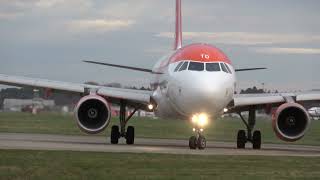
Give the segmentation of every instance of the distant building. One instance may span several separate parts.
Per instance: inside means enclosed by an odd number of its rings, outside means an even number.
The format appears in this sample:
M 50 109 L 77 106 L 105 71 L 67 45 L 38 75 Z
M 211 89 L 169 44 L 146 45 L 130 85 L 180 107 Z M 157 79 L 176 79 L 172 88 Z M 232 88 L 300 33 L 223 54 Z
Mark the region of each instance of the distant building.
M 155 118 L 155 114 L 152 112 L 147 112 L 142 110 L 138 110 L 134 115 L 134 116 L 141 117 L 150 117 Z M 116 105 L 111 105 L 111 114 L 114 118 L 114 116 L 119 116 L 120 114 L 120 107 Z M 133 109 L 127 108 L 126 111 L 126 115 L 129 116 L 133 111 Z
M 308 112 L 312 119 L 317 120 L 319 120 L 320 116 L 320 107 L 313 107 L 309 109 L 308 108 Z
M 50 109 L 54 107 L 55 105 L 55 104 L 54 100 L 46 100 L 39 98 L 35 99 L 5 99 L 3 103 L 3 110 L 6 111 L 15 111 L 20 112 L 26 110 L 31 110 L 31 111 L 35 109 L 41 110 L 44 109 Z

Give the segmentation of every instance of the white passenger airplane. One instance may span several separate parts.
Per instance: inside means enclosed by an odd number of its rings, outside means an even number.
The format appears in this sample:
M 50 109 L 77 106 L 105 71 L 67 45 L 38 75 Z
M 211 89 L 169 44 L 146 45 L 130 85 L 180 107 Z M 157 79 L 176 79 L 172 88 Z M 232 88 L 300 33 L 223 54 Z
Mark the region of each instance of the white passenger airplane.
M 79 128 L 85 132 L 91 134 L 99 133 L 109 125 L 111 116 L 110 103 L 120 104 L 120 126 L 112 126 L 111 139 L 111 144 L 117 144 L 120 137 L 126 138 L 127 144 L 134 144 L 134 127 L 130 126 L 126 128 L 126 124 L 138 109 L 153 111 L 160 117 L 180 118 L 191 121 L 194 125 L 194 136 L 190 137 L 189 142 L 190 149 L 204 149 L 207 144 L 202 132 L 209 120 L 213 120 L 225 113 L 238 113 L 246 126 L 246 130 L 239 130 L 237 137 L 237 148 L 245 148 L 246 142 L 251 142 L 254 149 L 261 149 L 261 133 L 257 130 L 253 132 L 256 119 L 256 110 L 273 107 L 277 108 L 272 119 L 272 126 L 277 136 L 281 139 L 287 141 L 295 141 L 303 137 L 310 124 L 310 118 L 305 108 L 299 104 L 314 101 L 320 101 L 320 93 L 281 94 L 241 95 L 234 94 L 236 83 L 236 73 L 240 71 L 257 70 L 262 68 L 234 69 L 229 59 L 222 51 L 211 45 L 201 43 L 182 46 L 182 37 L 181 0 L 176 0 L 176 25 L 174 50 L 162 58 L 152 69 L 148 69 L 91 61 L 84 62 L 128 69 L 150 73 L 156 76 L 155 80 L 151 84 L 153 91 L 143 91 L 73 83 L 4 75 L 0 74 L 0 84 L 19 86 L 25 86 L 66 91 L 81 94 L 82 97 L 75 108 L 75 115 Z M 134 108 L 133 112 L 126 118 L 126 107 Z M 248 116 L 247 120 L 240 114 L 248 110 Z

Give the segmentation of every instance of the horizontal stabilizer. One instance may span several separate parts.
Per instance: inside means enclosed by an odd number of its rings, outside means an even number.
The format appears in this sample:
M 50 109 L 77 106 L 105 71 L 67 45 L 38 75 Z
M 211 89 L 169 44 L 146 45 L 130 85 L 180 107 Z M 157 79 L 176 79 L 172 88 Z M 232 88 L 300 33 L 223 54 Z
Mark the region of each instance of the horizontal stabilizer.
M 244 68 L 242 69 L 235 69 L 236 72 L 245 71 L 259 70 L 268 69 L 266 68 Z
M 124 69 L 128 69 L 142 72 L 146 72 L 154 74 L 164 74 L 160 72 L 155 72 L 151 69 L 148 69 L 136 67 L 128 66 L 113 64 L 100 62 L 92 61 L 88 61 L 84 60 L 83 62 L 94 64 L 102 65 L 107 66 L 120 68 Z

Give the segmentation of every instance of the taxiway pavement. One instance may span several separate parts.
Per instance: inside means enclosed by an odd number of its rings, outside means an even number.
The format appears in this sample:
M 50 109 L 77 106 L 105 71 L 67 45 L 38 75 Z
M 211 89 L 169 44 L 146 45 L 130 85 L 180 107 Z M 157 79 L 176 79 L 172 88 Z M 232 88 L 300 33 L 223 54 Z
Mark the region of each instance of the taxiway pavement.
M 166 139 L 158 139 L 136 138 L 134 145 L 126 145 L 124 138 L 120 139 L 118 145 L 114 145 L 110 144 L 110 139 L 102 136 L 81 136 L 61 135 L 39 134 L 13 133 L 0 133 L 0 149 L 13 149 L 36 150 L 56 150 L 79 151 L 104 152 L 114 152 L 137 153 L 151 153 L 174 154 L 197 155 L 246 155 L 269 156 L 301 156 L 320 157 L 320 146 L 293 145 L 281 144 L 263 144 L 261 150 L 253 150 L 248 142 L 246 149 L 237 149 L 235 142 L 224 142 L 208 141 L 206 150 L 190 150 L 188 146 L 188 140 Z

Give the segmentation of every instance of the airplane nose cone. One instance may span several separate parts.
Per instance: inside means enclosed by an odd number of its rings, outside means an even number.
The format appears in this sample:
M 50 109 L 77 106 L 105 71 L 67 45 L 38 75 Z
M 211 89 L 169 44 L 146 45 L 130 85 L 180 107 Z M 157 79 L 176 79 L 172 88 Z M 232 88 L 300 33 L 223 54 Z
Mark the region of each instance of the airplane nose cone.
M 191 102 L 195 104 L 195 105 L 199 105 L 201 107 L 212 107 L 215 103 L 217 101 L 220 99 L 223 93 L 222 94 L 222 89 L 215 85 L 208 85 L 208 83 L 204 83 L 206 84 L 199 84 L 194 86 L 196 87 L 191 88 L 188 90 L 186 90 L 186 94 L 192 94 L 193 96 L 194 97 L 190 98 Z
M 227 93 L 226 83 L 222 81 L 214 81 L 210 79 L 202 79 L 204 78 L 192 81 L 181 88 L 181 95 L 179 105 L 180 109 L 184 112 L 188 114 L 201 113 L 206 113 L 210 115 L 215 115 L 219 110 L 225 106 L 225 101 L 227 101 L 228 91 Z

